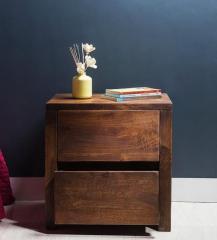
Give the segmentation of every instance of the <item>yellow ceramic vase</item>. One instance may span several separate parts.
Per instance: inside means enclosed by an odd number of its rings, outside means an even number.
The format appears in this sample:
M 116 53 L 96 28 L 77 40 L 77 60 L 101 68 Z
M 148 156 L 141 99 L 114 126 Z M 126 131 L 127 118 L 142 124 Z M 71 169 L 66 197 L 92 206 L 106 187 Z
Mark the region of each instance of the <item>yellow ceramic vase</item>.
M 92 97 L 92 79 L 91 77 L 86 75 L 86 73 L 82 73 L 84 74 L 79 74 L 73 77 L 72 82 L 72 94 L 73 98 L 77 98 L 81 99 L 90 98 Z

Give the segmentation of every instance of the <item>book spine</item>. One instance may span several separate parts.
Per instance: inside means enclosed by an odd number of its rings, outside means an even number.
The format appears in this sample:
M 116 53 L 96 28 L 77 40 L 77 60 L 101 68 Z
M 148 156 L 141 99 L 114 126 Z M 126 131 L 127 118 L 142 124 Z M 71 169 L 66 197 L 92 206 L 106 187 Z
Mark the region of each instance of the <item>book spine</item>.
M 161 91 L 159 90 L 155 90 L 141 91 L 143 90 L 139 91 L 140 90 L 136 91 L 121 92 L 120 92 L 107 89 L 106 89 L 105 93 L 108 94 L 106 93 L 113 94 L 125 95 L 130 94 L 140 94 L 155 93 L 161 93 Z
M 116 98 L 117 103 L 118 102 L 127 101 L 139 100 L 150 99 L 160 98 L 162 96 L 160 95 L 154 95 L 156 96 L 152 95 L 154 96 L 146 96 L 134 98 Z
M 161 92 L 157 92 L 155 93 L 147 93 L 143 94 L 145 93 L 137 94 L 118 94 L 106 93 L 106 96 L 109 96 L 117 98 L 136 98 L 140 97 L 153 96 L 161 96 Z
M 129 101 L 136 100 L 141 100 L 149 98 L 159 98 L 162 96 L 160 95 L 150 96 L 146 96 L 134 98 L 124 98 L 114 97 L 106 95 L 103 95 L 103 98 L 106 99 L 111 100 L 117 102 Z

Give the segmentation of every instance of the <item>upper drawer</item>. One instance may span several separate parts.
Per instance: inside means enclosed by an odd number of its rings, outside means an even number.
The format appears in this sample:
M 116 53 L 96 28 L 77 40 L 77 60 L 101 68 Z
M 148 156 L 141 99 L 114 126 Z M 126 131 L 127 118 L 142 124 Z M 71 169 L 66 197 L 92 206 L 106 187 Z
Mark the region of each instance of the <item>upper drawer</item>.
M 90 110 L 84 110 L 80 111 L 72 110 L 64 110 L 58 112 L 58 161 L 138 161 L 159 161 L 159 111 L 155 110 L 137 111 L 116 111 L 104 110 L 100 111 Z

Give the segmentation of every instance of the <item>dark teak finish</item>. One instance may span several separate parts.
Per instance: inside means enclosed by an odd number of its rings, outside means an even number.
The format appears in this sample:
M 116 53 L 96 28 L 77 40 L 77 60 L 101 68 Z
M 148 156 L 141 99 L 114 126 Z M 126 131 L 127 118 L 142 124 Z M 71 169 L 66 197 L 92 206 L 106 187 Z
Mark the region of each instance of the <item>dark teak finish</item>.
M 94 224 L 98 223 L 103 224 L 131 224 L 140 225 L 144 224 L 154 225 L 159 223 L 159 205 L 158 201 L 159 197 L 159 186 L 158 171 L 147 172 L 143 171 L 132 172 L 134 171 L 76 171 L 74 172 L 58 171 L 55 174 L 55 186 L 54 190 L 55 208 L 55 224 Z
M 82 100 L 71 98 L 69 94 L 58 94 L 47 103 L 46 118 L 46 174 L 45 178 L 46 196 L 46 206 L 47 226 L 52 227 L 56 225 L 74 224 L 107 225 L 148 225 L 155 226 L 161 231 L 170 231 L 171 221 L 171 160 L 172 138 L 172 104 L 169 98 L 165 93 L 160 99 L 148 99 L 117 103 L 101 98 L 100 94 L 94 95 L 92 99 Z
M 137 110 L 139 111 L 95 110 L 85 110 L 79 111 L 75 110 L 71 110 L 64 111 L 60 110 L 58 120 L 58 161 L 106 161 L 152 161 L 159 160 L 159 111 L 144 111 Z

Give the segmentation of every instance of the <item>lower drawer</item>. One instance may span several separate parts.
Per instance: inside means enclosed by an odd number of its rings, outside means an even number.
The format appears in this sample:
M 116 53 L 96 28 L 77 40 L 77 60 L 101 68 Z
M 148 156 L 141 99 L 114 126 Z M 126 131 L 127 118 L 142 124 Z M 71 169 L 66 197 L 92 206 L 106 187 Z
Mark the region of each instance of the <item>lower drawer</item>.
M 111 225 L 157 225 L 159 222 L 159 177 L 157 171 L 56 171 L 55 173 L 54 196 L 55 224 L 91 224 L 102 225 L 106 224 Z

